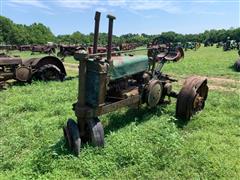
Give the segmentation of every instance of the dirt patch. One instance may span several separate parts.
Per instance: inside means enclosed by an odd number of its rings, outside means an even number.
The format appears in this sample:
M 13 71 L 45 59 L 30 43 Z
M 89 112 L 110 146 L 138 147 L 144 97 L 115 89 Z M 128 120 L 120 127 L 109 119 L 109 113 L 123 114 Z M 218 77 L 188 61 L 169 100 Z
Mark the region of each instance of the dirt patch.
M 231 79 L 223 77 L 207 77 L 208 81 L 208 85 L 210 90 L 215 90 L 219 91 L 232 92 L 236 91 L 240 89 L 240 80 Z M 178 83 L 182 85 L 187 77 L 190 77 L 188 76 L 184 77 L 181 77 L 178 82 Z M 205 77 L 203 76 L 198 76 L 201 77 Z
M 210 84 L 212 84 L 220 86 L 226 86 L 224 87 L 229 86 L 230 86 L 230 87 L 234 85 L 236 85 L 234 86 L 240 85 L 240 80 L 229 79 L 227 78 L 211 77 L 208 77 L 208 80 Z
M 228 88 L 220 86 L 208 85 L 210 90 L 222 91 L 227 92 L 233 92 L 239 90 L 236 88 Z

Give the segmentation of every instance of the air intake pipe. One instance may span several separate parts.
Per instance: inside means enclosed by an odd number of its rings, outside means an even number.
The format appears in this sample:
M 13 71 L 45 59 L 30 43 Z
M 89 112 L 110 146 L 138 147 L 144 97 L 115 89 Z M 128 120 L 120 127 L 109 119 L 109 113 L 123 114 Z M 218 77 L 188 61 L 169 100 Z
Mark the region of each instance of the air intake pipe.
M 111 15 L 107 15 L 108 20 L 109 19 L 108 34 L 108 39 L 107 54 L 107 60 L 110 65 L 111 67 L 112 65 L 111 55 L 112 47 L 112 42 L 113 26 L 113 22 L 116 18 L 115 17 Z

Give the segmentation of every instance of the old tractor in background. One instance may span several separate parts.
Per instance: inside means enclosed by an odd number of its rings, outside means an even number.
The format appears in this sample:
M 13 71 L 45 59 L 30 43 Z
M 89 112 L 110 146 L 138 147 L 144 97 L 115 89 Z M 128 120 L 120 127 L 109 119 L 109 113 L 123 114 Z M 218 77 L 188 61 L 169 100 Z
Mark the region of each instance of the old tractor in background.
M 32 45 L 20 45 L 19 47 L 18 45 L 18 50 L 21 51 L 31 51 L 32 47 Z
M 120 56 L 112 57 L 113 52 L 111 51 L 112 47 L 112 36 L 114 16 L 108 15 L 109 20 L 108 33 L 108 49 L 107 53 L 97 53 L 97 45 L 99 30 L 100 13 L 96 11 L 95 20 L 95 24 L 93 54 L 89 54 L 84 50 L 80 50 L 75 53 L 74 57 L 79 63 L 79 81 L 77 102 L 73 104 L 73 109 L 77 118 L 77 122 L 72 119 L 68 119 L 67 123 L 63 128 L 65 139 L 70 149 L 78 156 L 82 143 L 89 143 L 96 147 L 104 147 L 104 129 L 98 117 L 104 114 L 115 111 L 123 107 L 134 106 L 138 107 L 142 104 L 146 104 L 149 108 L 153 108 L 164 103 L 165 97 L 169 97 L 177 98 L 176 111 L 177 118 L 184 120 L 189 120 L 195 114 L 203 109 L 207 98 L 208 92 L 207 79 L 194 76 L 187 79 L 179 93 L 172 91 L 172 82 L 175 82 L 176 80 L 161 72 L 163 65 L 168 62 L 178 62 L 184 55 L 183 49 L 179 48 L 163 47 L 157 44 L 153 44 L 149 45 L 147 55 L 126 55 L 127 51 Z
M 231 50 L 236 49 L 238 48 L 238 44 L 236 40 L 231 40 L 229 36 L 226 41 L 223 45 L 223 51 L 227 51 Z
M 60 81 L 64 80 L 64 79 L 66 75 L 66 71 L 62 62 L 57 58 L 53 56 L 47 56 L 40 58 L 33 58 L 23 61 L 21 58 L 17 57 L 11 57 L 7 55 L 1 53 L 0 58 L 0 90 L 5 85 L 6 81 L 13 79 L 14 79 L 21 82 L 30 82 L 34 79 L 39 80 L 49 81 L 50 80 L 60 80 Z
M 86 45 L 60 45 L 59 48 L 59 52 L 57 54 L 58 57 L 62 58 L 63 61 L 66 56 L 74 56 L 75 52 L 79 50 L 84 50 L 88 51 L 89 54 L 93 54 L 93 49 L 95 49 L 91 46 L 87 47 Z M 107 51 L 107 47 L 102 46 L 98 46 L 96 52 L 99 53 L 106 53 Z M 116 52 L 116 55 L 120 55 L 121 54 L 117 53 L 119 50 L 120 49 L 115 46 L 113 46 L 112 49 L 112 51 Z M 104 56 L 103 54 L 102 56 Z
M 57 56 L 63 59 L 67 56 L 73 56 L 76 51 L 78 50 L 85 49 L 85 47 L 80 45 L 59 45 L 59 53 L 58 51 Z
M 205 39 L 203 43 L 204 45 L 204 47 L 213 46 L 214 44 L 212 40 L 213 39 Z
M 201 47 L 201 44 L 197 42 L 186 42 L 184 45 L 184 50 L 187 51 L 188 49 L 192 50 L 196 50 L 195 51 Z
M 50 55 L 56 53 L 56 50 L 57 46 L 55 45 L 33 45 L 31 49 L 32 53 L 30 54 L 32 55 L 37 52 L 37 53 L 41 53 Z

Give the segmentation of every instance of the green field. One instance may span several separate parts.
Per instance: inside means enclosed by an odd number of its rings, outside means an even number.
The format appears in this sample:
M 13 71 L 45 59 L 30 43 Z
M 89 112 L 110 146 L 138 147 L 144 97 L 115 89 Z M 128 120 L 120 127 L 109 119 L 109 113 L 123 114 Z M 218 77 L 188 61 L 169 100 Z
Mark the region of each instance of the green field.
M 180 82 L 175 84 L 178 90 L 185 77 L 194 74 L 208 76 L 210 90 L 205 109 L 194 117 L 188 124 L 184 124 L 175 119 L 175 99 L 171 105 L 150 109 L 144 106 L 137 110 L 126 108 L 100 117 L 105 129 L 105 138 L 106 146 L 102 149 L 96 149 L 86 144 L 82 149 L 80 157 L 75 157 L 67 150 L 63 137 L 62 127 L 70 117 L 75 118 L 72 106 L 77 97 L 77 85 L 76 70 L 67 69 L 71 77 L 63 82 L 34 82 L 30 84 L 16 84 L 4 91 L 0 91 L 0 133 L 0 179 L 76 179 L 80 178 L 97 179 L 128 179 L 132 178 L 147 179 L 239 179 L 240 174 L 240 75 L 231 68 L 237 58 L 237 51 L 224 52 L 214 47 L 205 48 L 203 47 L 196 51 L 187 51 L 183 61 L 166 65 L 163 70 L 174 77 L 179 78 Z M 31 53 L 21 53 L 22 58 L 27 58 Z M 67 58 L 65 62 L 70 63 L 76 62 L 71 58 Z

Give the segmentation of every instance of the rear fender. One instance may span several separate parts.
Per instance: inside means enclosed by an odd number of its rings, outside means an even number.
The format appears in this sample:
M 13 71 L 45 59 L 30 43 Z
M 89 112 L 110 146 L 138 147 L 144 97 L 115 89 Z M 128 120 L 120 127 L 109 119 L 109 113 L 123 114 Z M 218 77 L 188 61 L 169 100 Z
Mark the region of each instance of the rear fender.
M 43 66 L 49 64 L 51 64 L 56 66 L 62 71 L 60 72 L 66 75 L 66 71 L 64 66 L 62 62 L 59 58 L 52 56 L 44 56 L 46 57 L 38 58 L 33 58 L 25 61 L 22 63 L 26 66 L 30 66 L 35 72 Z

